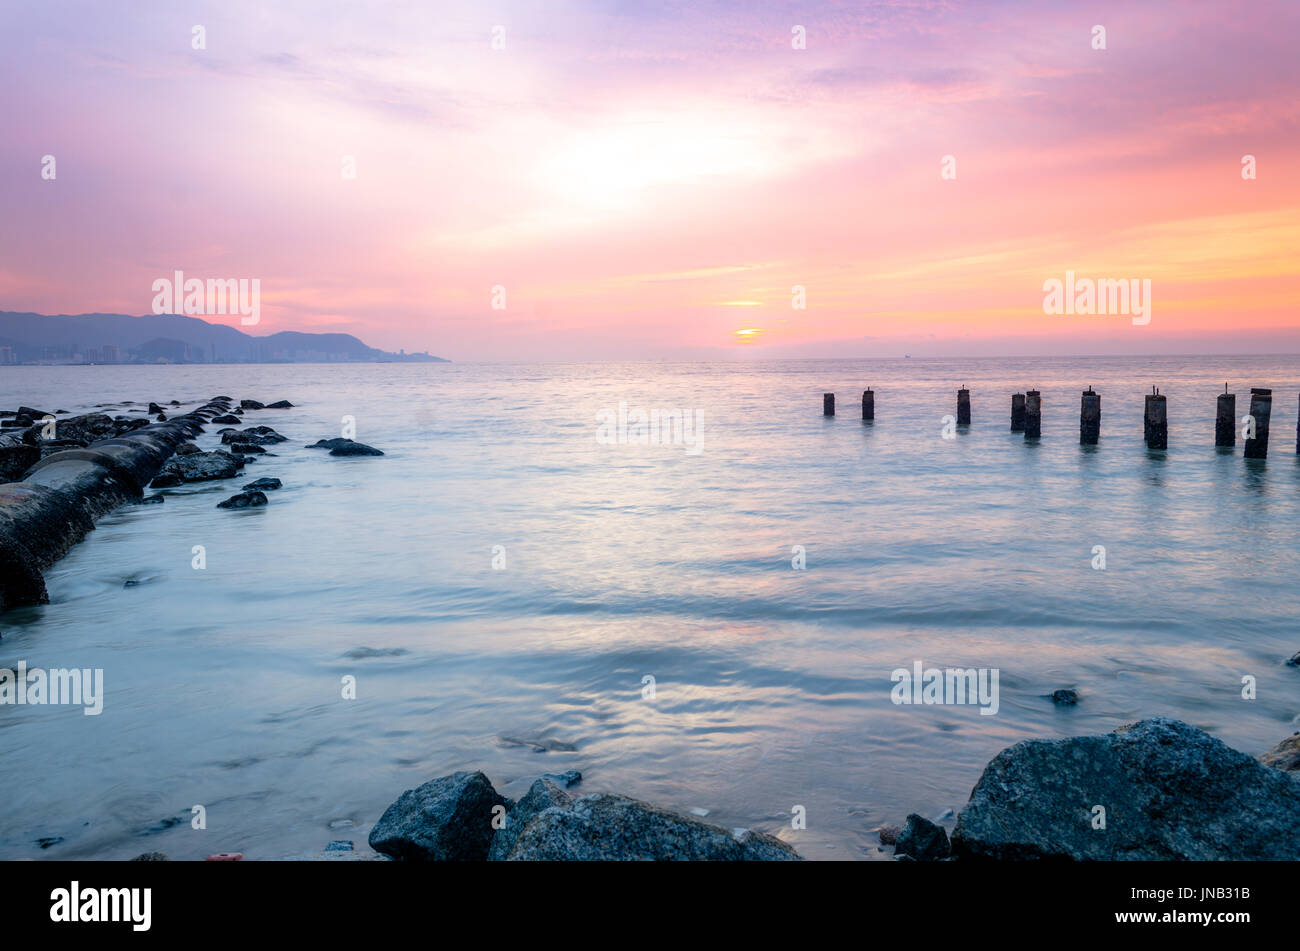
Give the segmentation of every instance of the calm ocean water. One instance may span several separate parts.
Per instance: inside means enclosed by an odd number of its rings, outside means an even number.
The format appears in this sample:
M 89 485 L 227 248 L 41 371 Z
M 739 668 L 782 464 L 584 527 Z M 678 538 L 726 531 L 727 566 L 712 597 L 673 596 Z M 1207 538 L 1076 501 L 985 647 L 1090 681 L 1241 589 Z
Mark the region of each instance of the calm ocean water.
M 165 490 L 165 505 L 119 509 L 46 575 L 52 604 L 0 616 L 0 667 L 103 667 L 106 698 L 98 718 L 71 707 L 0 707 L 0 858 L 124 858 L 155 849 L 186 860 L 229 849 L 268 859 L 322 848 L 332 838 L 364 839 L 375 819 L 403 790 L 456 769 L 483 769 L 500 787 L 549 771 L 581 769 L 584 791 L 611 790 L 782 836 L 810 858 L 879 859 L 874 826 L 961 808 L 988 758 L 1018 739 L 1105 731 L 1147 715 L 1175 715 L 1255 754 L 1298 727 L 1300 674 L 1283 661 L 1300 648 L 1300 469 L 1295 452 L 1300 357 L 843 361 L 730 364 L 433 365 L 0 368 L 0 404 L 81 410 L 119 400 L 291 399 L 299 408 L 246 415 L 291 437 L 235 480 Z M 985 717 L 976 706 L 897 706 L 890 701 L 891 670 L 923 664 L 999 669 L 1000 710 Z M 628 407 L 700 411 L 703 450 L 598 443 L 597 413 Z M 1270 458 L 1262 465 L 1213 449 L 1215 397 L 1229 381 L 1244 415 L 1251 385 L 1275 389 Z M 1142 441 L 1142 396 L 1155 383 L 1169 399 L 1169 452 L 1149 454 Z M 1043 391 L 1043 440 L 1033 445 L 1007 430 L 1011 392 Z M 302 446 L 338 434 L 345 415 L 386 457 L 341 459 Z M 214 504 L 261 475 L 285 481 L 264 509 L 231 513 Z M 1102 444 L 1078 446 L 1079 392 L 1091 383 L 1102 395 Z M 973 426 L 947 441 L 939 434 L 960 385 L 972 389 Z M 1058 708 L 1045 696 L 1060 686 L 1079 690 L 1079 705 Z M 875 424 L 858 419 L 863 387 L 876 389 Z M 840 416 L 821 417 L 822 391 L 839 393 Z M 191 805 L 207 807 L 207 831 L 190 829 Z M 1257 700 L 1241 699 L 1244 675 L 1258 679 Z M 807 829 L 790 829 L 793 806 L 806 807 Z M 344 676 L 357 677 L 357 700 L 340 697 Z M 1106 546 L 1107 569 L 1092 569 L 1094 545 Z M 207 569 L 191 568 L 194 545 L 205 546 Z M 792 569 L 792 546 L 805 547 L 806 569 Z

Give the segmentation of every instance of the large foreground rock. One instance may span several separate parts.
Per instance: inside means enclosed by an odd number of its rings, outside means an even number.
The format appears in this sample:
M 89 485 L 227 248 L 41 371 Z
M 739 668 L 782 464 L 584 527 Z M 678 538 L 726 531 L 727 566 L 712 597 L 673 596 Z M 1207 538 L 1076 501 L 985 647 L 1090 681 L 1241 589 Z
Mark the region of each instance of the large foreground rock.
M 958 818 L 952 839 L 952 854 L 958 858 L 1104 860 L 1300 860 L 1300 784 L 1291 774 L 1272 768 L 1181 721 L 1155 717 L 1104 735 L 1022 742 L 1002 751 L 989 763 Z M 1094 806 L 1105 808 L 1105 829 L 1094 828 Z
M 483 773 L 462 771 L 429 782 L 406 792 L 388 808 L 370 833 L 369 844 L 374 849 L 398 859 L 432 861 L 469 861 L 486 859 L 493 836 L 493 807 L 508 805 Z
M 774 837 L 748 830 L 737 833 L 622 796 L 599 794 L 581 797 L 567 805 L 544 809 L 525 826 L 507 857 L 511 861 L 541 860 L 609 861 L 613 860 L 672 861 L 681 860 L 714 861 L 799 860 L 797 852 Z
M 574 798 L 550 778 L 542 777 L 534 782 L 526 795 L 507 812 L 504 824 L 493 836 L 488 856 L 490 860 L 505 860 L 513 849 L 521 833 L 534 818 L 548 808 L 568 806 Z

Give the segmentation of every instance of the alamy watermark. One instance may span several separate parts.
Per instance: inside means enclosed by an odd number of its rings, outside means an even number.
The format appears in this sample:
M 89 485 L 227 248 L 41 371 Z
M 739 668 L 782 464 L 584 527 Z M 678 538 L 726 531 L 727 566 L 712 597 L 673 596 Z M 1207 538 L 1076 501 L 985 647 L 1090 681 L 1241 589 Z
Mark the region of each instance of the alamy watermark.
M 980 705 L 980 715 L 995 715 L 999 708 L 999 668 L 923 668 L 922 661 L 916 660 L 912 669 L 898 668 L 891 673 L 891 700 L 896 705 Z
M 0 668 L 0 705 L 82 705 L 86 716 L 98 716 L 103 710 L 103 669 L 36 669 L 29 670 L 25 661 L 20 661 L 16 669 Z
M 1043 310 L 1046 315 L 1086 315 L 1090 316 L 1131 315 L 1133 325 L 1147 325 L 1151 319 L 1151 279 L 1108 279 L 1076 278 L 1074 270 L 1066 270 L 1064 282 L 1054 277 L 1047 280 L 1041 285 L 1044 292 Z
M 185 278 L 182 271 L 176 270 L 172 278 L 159 278 L 152 283 L 152 290 L 155 294 L 152 304 L 153 314 L 182 314 L 192 316 L 225 315 L 240 314 L 242 326 L 258 325 L 260 318 L 260 279 L 211 279 Z
M 698 455 L 703 449 L 702 414 L 700 410 L 669 408 L 629 408 L 627 401 L 620 401 L 616 409 L 603 409 L 596 414 L 597 426 L 596 441 L 602 445 L 659 446 L 684 446 L 688 455 Z

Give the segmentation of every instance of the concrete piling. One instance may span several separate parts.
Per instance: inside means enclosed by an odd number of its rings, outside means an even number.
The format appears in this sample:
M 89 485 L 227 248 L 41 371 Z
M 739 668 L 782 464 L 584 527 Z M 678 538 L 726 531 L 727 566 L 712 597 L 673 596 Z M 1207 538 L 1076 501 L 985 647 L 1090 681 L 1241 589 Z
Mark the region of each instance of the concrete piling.
M 1025 393 L 1024 414 L 1024 431 L 1026 439 L 1036 439 L 1041 437 L 1041 396 L 1038 390 L 1030 390 Z
M 1017 393 L 1012 396 L 1012 400 L 1010 432 L 1023 432 L 1025 428 L 1025 394 Z
M 971 421 L 970 412 L 970 397 L 969 390 L 965 388 L 960 388 L 957 393 L 957 414 L 956 421 L 958 425 L 969 425 Z M 1298 441 L 1298 447 L 1300 447 L 1300 441 Z
M 1227 392 L 1227 385 L 1225 382 L 1225 392 L 1217 397 L 1217 402 L 1215 436 L 1215 447 L 1226 447 L 1231 448 L 1235 446 L 1236 424 L 1235 395 Z
M 824 393 L 823 402 L 823 416 L 832 417 L 835 415 L 835 393 Z
M 1268 446 L 1269 424 L 1271 413 L 1271 389 L 1259 388 L 1251 388 L 1250 412 L 1254 425 L 1254 436 L 1244 440 L 1244 458 L 1266 459 Z
M 1167 449 L 1167 431 L 1168 433 L 1166 406 L 1166 398 L 1153 387 L 1153 392 L 1145 397 L 1144 425 L 1146 442 L 1149 449 L 1162 450 Z
M 870 388 L 863 391 L 862 400 L 862 420 L 874 420 L 874 392 Z
M 1088 390 L 1083 392 L 1081 400 L 1080 435 L 1080 443 L 1086 445 L 1097 445 L 1099 438 L 1101 413 L 1100 406 L 1100 396 L 1090 386 Z

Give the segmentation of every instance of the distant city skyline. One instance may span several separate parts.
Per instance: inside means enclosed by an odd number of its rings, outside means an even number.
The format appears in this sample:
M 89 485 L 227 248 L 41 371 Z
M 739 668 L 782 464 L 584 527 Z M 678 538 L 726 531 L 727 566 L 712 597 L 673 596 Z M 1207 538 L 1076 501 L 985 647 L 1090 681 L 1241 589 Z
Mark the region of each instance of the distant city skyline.
M 949 4 L 914 2 L 724 4 L 457 2 L 365 8 L 343 3 L 141 2 L 118 8 L 74 0 L 0 9 L 0 111 L 7 119 L 0 154 L 0 311 L 148 314 L 156 281 L 180 270 L 199 279 L 260 281 L 260 335 L 284 331 L 349 333 L 384 351 L 425 351 L 459 361 L 1300 352 L 1300 56 L 1300 3 L 1266 0 L 1242 9 L 1201 0 Z M 1049 309 L 1045 284 L 1069 275 L 1104 282 L 1150 282 L 1149 322 Z M 239 329 L 239 316 L 203 317 Z

